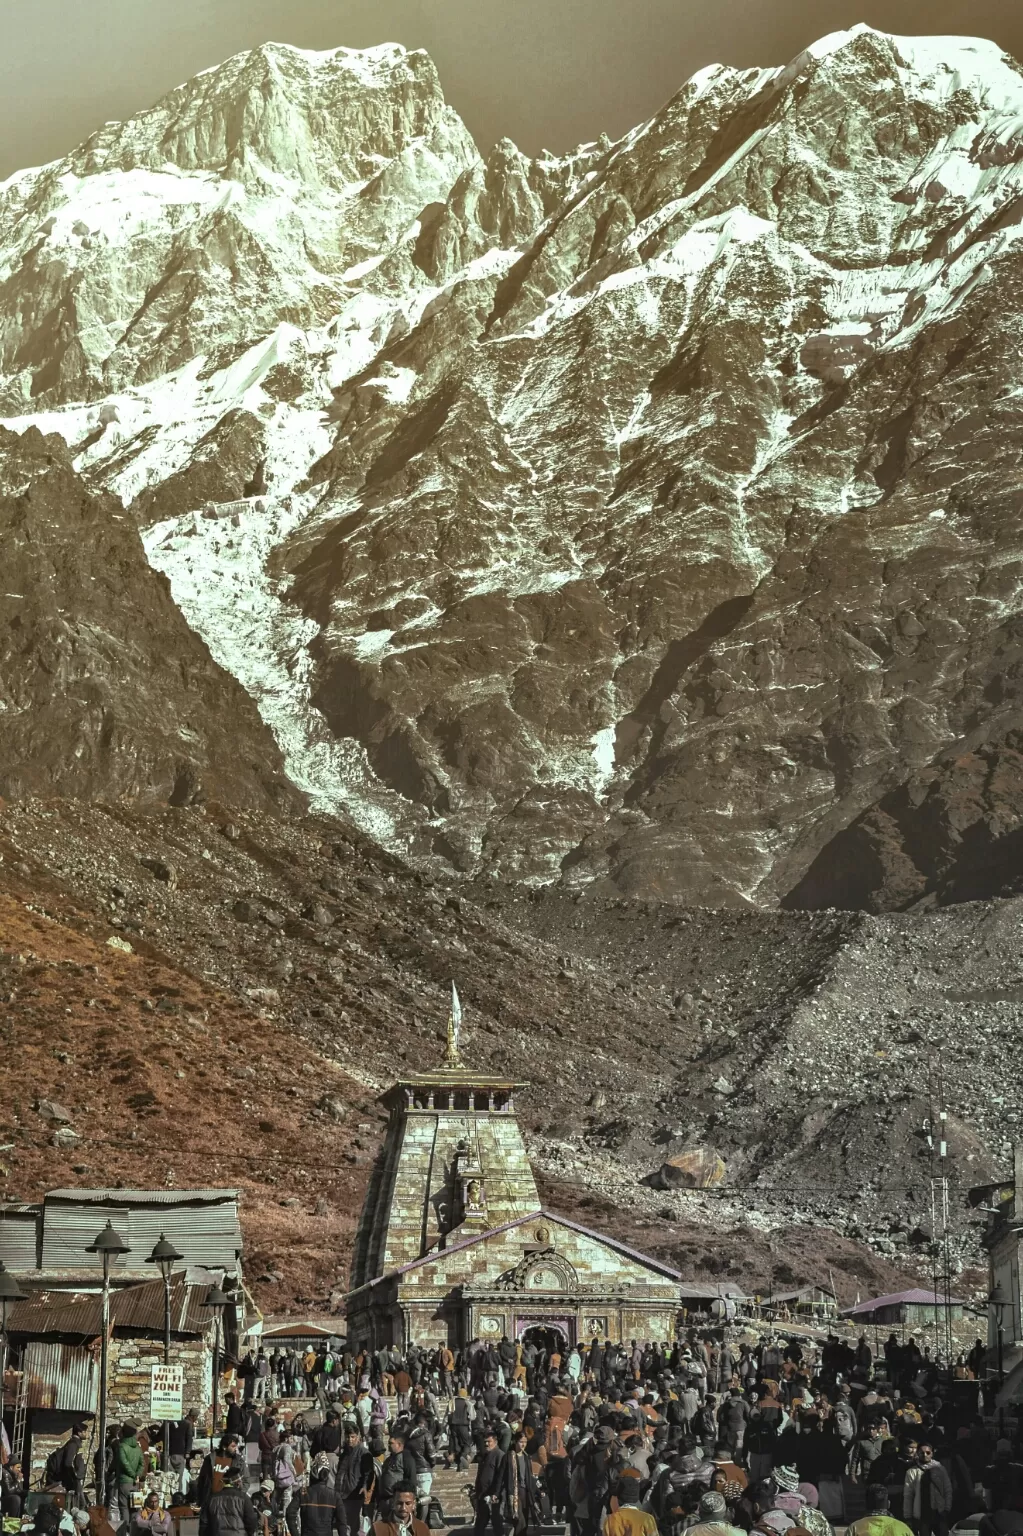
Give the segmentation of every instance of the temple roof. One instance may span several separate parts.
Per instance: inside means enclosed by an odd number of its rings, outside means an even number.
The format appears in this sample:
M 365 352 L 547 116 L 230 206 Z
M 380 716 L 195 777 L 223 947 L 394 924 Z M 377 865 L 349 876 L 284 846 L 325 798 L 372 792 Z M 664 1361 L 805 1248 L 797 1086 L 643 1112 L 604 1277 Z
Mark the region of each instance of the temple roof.
M 395 1088 L 403 1087 L 420 1088 L 424 1087 L 467 1088 L 479 1087 L 509 1090 L 526 1088 L 529 1084 L 506 1074 L 494 1074 L 464 1066 L 453 1068 L 442 1065 L 433 1071 L 400 1075 L 386 1092 L 390 1093 Z
M 536 1210 L 484 1231 L 469 1236 L 442 1249 L 434 1249 L 418 1258 L 390 1270 L 350 1292 L 347 1299 L 375 1285 L 404 1275 L 423 1266 L 480 1243 L 527 1223 L 542 1218 L 558 1223 L 611 1248 L 677 1282 L 682 1278 L 680 1272 L 658 1259 L 643 1253 L 604 1233 L 589 1228 L 562 1215 L 541 1207 Z

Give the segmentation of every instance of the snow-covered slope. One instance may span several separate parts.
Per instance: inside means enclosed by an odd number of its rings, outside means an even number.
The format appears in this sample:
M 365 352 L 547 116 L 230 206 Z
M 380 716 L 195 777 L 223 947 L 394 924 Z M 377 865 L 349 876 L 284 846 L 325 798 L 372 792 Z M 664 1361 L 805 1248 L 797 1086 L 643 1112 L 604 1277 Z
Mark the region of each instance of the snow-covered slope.
M 845 900 L 840 868 L 850 838 L 874 863 L 856 902 L 898 904 L 954 888 L 965 845 L 1010 837 L 1023 814 L 1023 792 L 992 785 L 1020 726 L 1021 248 L 1023 229 L 1023 72 L 991 43 L 958 38 L 895 39 L 862 27 L 824 39 L 781 70 L 704 69 L 655 117 L 622 139 L 530 161 L 505 141 L 484 161 L 443 99 L 429 59 L 394 47 L 317 55 L 271 45 L 200 76 L 127 125 L 108 125 L 65 161 L 14 178 L 0 189 L 0 369 L 7 424 L 62 432 L 82 473 L 131 504 L 186 616 L 258 702 L 298 783 L 323 805 L 345 806 L 383 841 L 461 868 L 538 880 L 610 880 L 624 890 L 706 902 Z

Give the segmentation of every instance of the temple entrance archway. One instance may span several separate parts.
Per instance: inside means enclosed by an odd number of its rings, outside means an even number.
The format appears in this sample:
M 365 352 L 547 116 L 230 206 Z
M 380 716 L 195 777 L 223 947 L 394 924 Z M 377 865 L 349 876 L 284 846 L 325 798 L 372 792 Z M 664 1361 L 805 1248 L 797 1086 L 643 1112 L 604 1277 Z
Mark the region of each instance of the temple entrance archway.
M 554 1353 L 558 1353 L 564 1358 L 568 1352 L 570 1341 L 565 1327 L 560 1323 L 526 1323 L 520 1327 L 519 1336 L 522 1342 L 530 1342 L 539 1350 L 544 1351 L 548 1359 Z

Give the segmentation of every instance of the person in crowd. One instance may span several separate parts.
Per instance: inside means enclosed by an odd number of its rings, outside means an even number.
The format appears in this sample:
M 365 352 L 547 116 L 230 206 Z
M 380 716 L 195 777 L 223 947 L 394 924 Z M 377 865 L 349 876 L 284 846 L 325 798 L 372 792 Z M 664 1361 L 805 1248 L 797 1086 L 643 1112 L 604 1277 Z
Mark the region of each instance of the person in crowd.
M 495 1536 L 504 1536 L 505 1528 L 504 1520 L 506 1497 L 505 1470 L 505 1459 L 498 1447 L 498 1437 L 494 1428 L 489 1425 L 482 1435 L 482 1453 L 478 1460 L 474 1494 L 475 1518 L 475 1530 L 481 1533 L 492 1527 Z
M 909 1527 L 891 1514 L 889 1490 L 883 1483 L 873 1483 L 866 1488 L 866 1514 L 848 1527 L 847 1536 L 914 1536 Z
M 347 1525 L 344 1504 L 333 1480 L 331 1464 L 323 1452 L 314 1457 L 308 1488 L 301 1495 L 300 1525 L 302 1536 L 347 1536 Z
M 114 1459 L 114 1471 L 109 1501 L 109 1517 L 116 1530 L 129 1524 L 132 1513 L 131 1493 L 139 1486 L 144 1466 L 144 1455 L 138 1439 L 137 1427 L 132 1423 L 124 1423 L 121 1428 Z
M 255 1536 L 259 1526 L 259 1518 L 255 1507 L 242 1485 L 244 1474 L 238 1464 L 230 1464 L 220 1473 L 221 1485 L 217 1490 L 211 1493 L 205 1511 L 205 1522 L 199 1527 L 209 1536 Z
M 745 1536 L 729 1519 L 729 1506 L 723 1494 L 713 1490 L 703 1494 L 698 1501 L 696 1521 L 686 1527 L 686 1536 Z
M 401 1485 L 395 1490 L 385 1514 L 372 1525 L 372 1536 L 429 1536 L 429 1529 L 416 1515 L 416 1496 L 414 1488 L 410 1485 Z
M 161 1507 L 159 1495 L 156 1491 L 148 1493 L 141 1507 L 135 1511 L 131 1523 L 131 1536 L 170 1536 L 172 1521 L 170 1514 Z
M 7 1519 L 15 1519 L 21 1516 L 24 1497 L 22 1466 L 21 1461 L 10 1457 L 0 1456 L 0 1516 Z
M 188 1493 L 188 1466 L 193 1450 L 198 1411 L 194 1408 L 190 1408 L 184 1418 L 171 1426 L 169 1437 L 169 1467 L 175 1478 L 175 1491 L 181 1494 Z

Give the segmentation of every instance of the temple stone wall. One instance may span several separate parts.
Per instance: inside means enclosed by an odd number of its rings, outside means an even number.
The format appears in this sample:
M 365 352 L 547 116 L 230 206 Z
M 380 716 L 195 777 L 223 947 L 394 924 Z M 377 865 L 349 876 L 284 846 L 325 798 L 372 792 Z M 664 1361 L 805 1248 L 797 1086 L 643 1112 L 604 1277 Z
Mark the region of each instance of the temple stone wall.
M 394 1164 L 383 1245 L 368 1243 L 367 1250 L 375 1257 L 357 1283 L 417 1259 L 433 1247 L 459 1217 L 454 1171 L 459 1143 L 464 1141 L 479 1153 L 484 1213 L 476 1222 L 475 1230 L 483 1231 L 522 1216 L 540 1207 L 538 1192 L 517 1119 L 508 1111 L 459 1112 L 416 1110 L 394 1117 L 383 1156 Z

